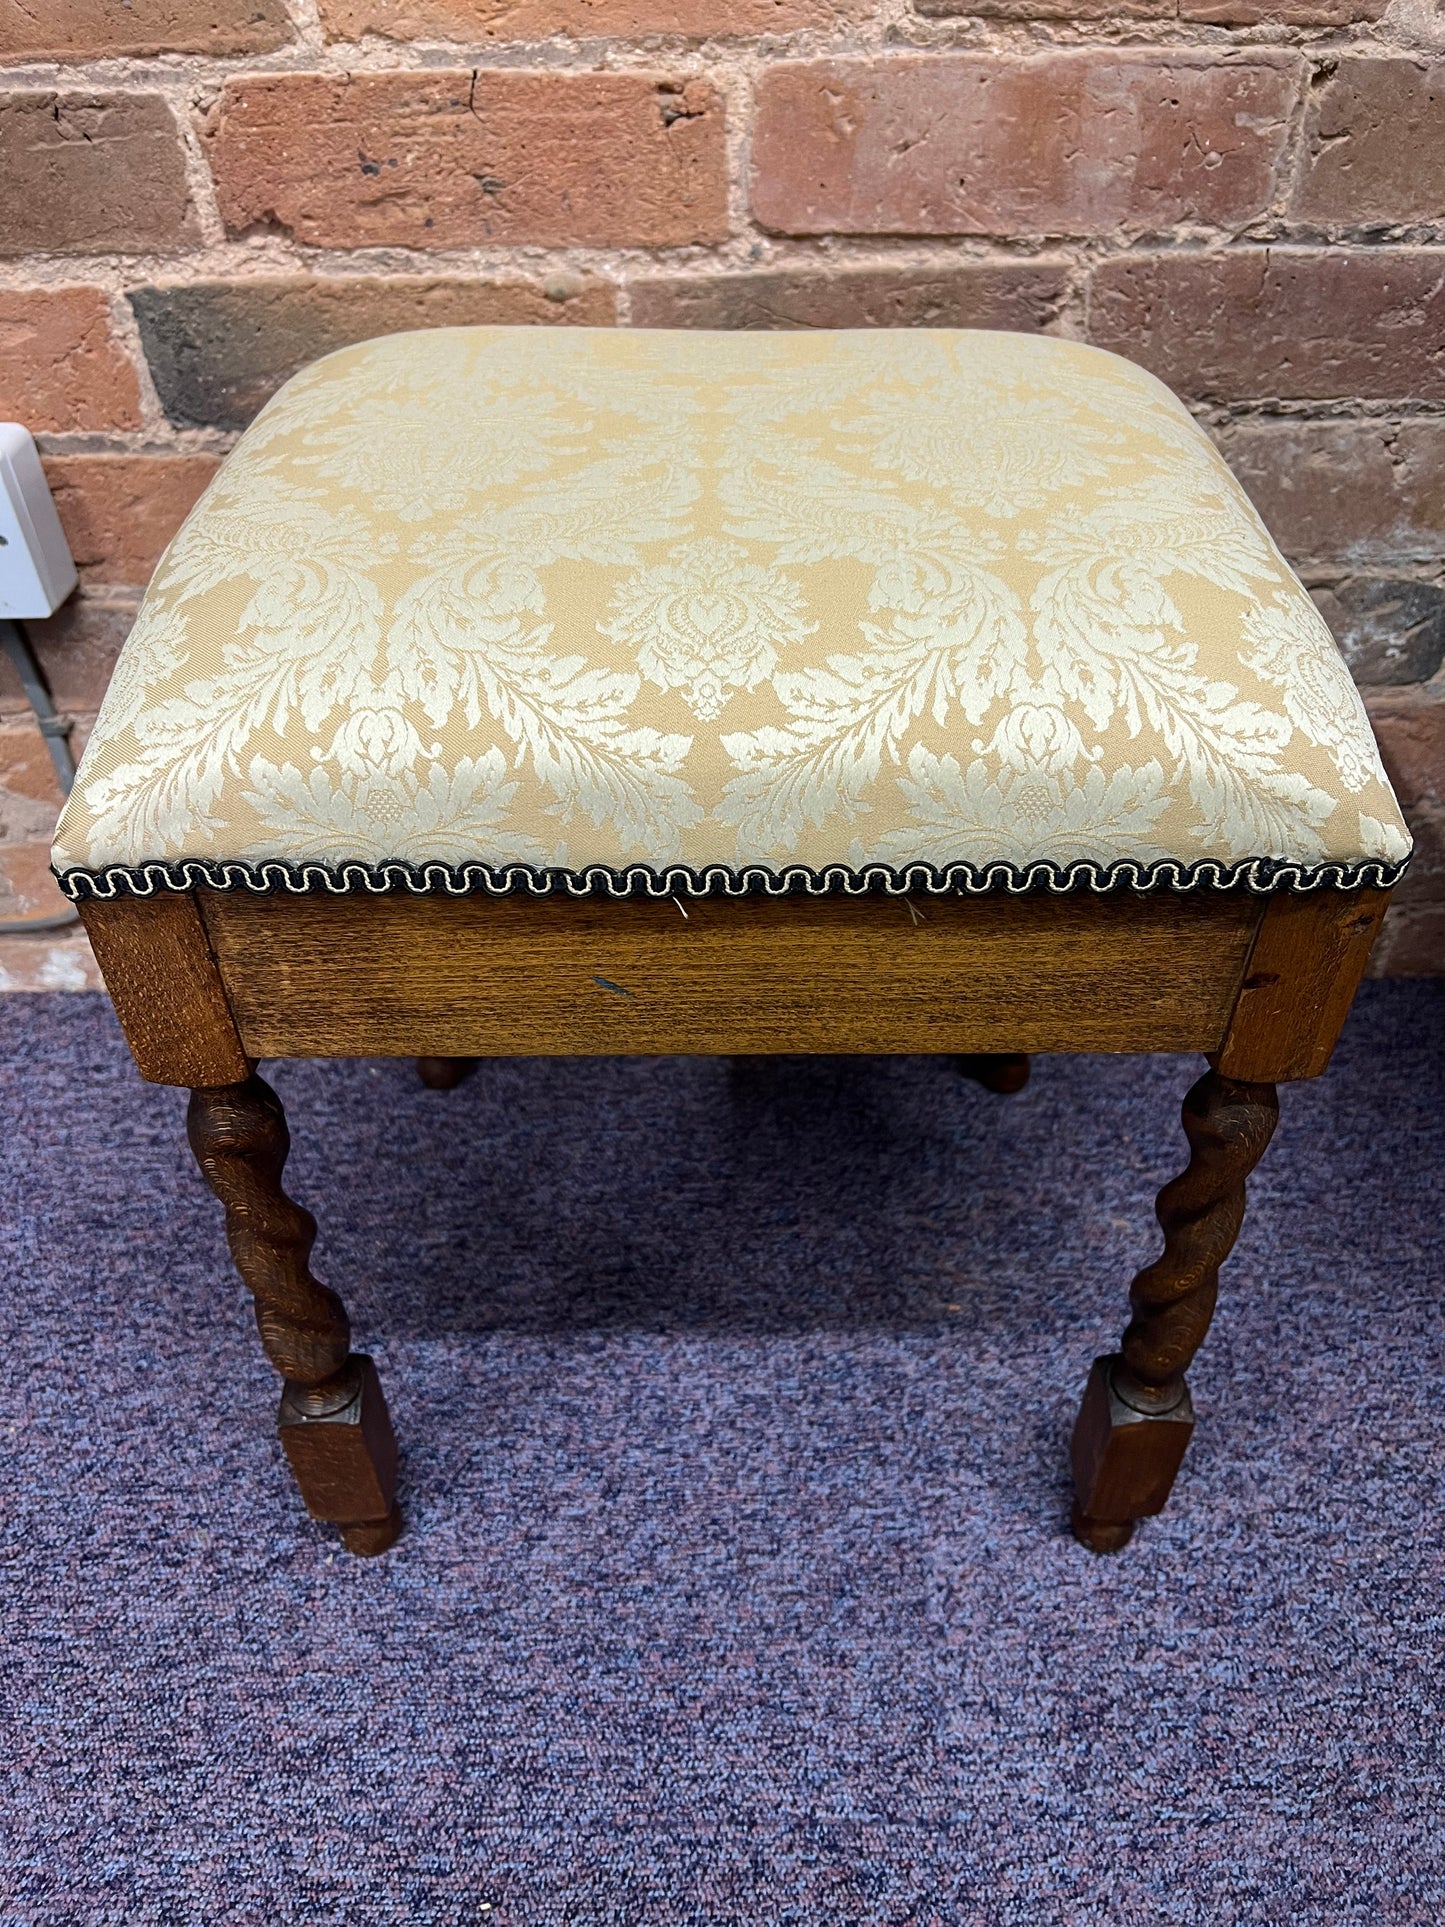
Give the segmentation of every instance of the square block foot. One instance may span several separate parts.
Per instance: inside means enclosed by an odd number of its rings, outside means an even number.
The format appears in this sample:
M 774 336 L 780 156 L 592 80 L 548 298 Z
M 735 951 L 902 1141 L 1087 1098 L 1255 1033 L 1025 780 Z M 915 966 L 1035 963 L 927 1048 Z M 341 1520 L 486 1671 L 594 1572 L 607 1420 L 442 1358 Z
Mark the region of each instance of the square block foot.
M 395 1509 L 397 1450 L 387 1408 L 373 1361 L 367 1355 L 353 1354 L 347 1364 L 355 1383 L 349 1399 L 336 1410 L 319 1414 L 306 1410 L 307 1387 L 288 1382 L 282 1393 L 277 1430 L 309 1513 L 314 1518 L 350 1528 L 372 1527 L 371 1537 L 380 1538 L 396 1516 L 388 1545 L 399 1530 L 399 1514 Z
M 1097 1552 L 1117 1550 L 1128 1540 L 1134 1521 L 1160 1512 L 1168 1498 L 1193 1431 L 1194 1413 L 1186 1386 L 1176 1407 L 1164 1414 L 1144 1414 L 1125 1403 L 1114 1389 L 1113 1370 L 1120 1360 L 1115 1355 L 1094 1360 L 1072 1441 L 1071 1455 L 1077 1498 L 1074 1515 L 1074 1535 Z
M 403 1530 L 403 1518 L 400 1506 L 394 1502 L 390 1514 L 383 1520 L 344 1525 L 340 1529 L 342 1542 L 346 1550 L 357 1556 L 374 1556 L 389 1550 Z

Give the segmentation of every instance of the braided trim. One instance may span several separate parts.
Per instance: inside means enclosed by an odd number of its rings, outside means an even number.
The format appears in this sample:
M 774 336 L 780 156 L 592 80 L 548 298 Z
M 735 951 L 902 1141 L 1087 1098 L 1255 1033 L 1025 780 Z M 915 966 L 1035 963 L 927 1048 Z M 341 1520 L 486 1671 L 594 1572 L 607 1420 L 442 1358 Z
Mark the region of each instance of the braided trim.
M 197 887 L 262 894 L 371 894 L 612 897 L 868 894 L 1054 894 L 1245 889 L 1255 894 L 1394 888 L 1408 867 L 1409 857 L 1398 861 L 1370 858 L 1314 864 L 1264 856 L 1230 864 L 1214 858 L 1144 862 L 1129 858 L 1106 866 L 1083 860 L 1063 866 L 1042 860 L 1020 868 L 1003 860 L 979 866 L 959 862 L 941 869 L 922 862 L 896 869 L 884 864 L 731 868 L 721 863 L 703 867 L 589 864 L 577 870 L 475 861 L 456 866 L 394 859 L 378 864 L 194 858 L 53 871 L 63 893 L 74 901 L 153 896 L 159 890 L 183 892 Z

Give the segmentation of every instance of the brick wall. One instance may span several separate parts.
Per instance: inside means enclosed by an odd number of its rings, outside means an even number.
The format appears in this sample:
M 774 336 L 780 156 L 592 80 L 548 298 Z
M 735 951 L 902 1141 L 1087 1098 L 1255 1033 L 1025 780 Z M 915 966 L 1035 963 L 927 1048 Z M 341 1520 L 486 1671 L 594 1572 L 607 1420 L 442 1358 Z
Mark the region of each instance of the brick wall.
M 1195 405 L 1326 611 L 1367 695 L 1422 851 L 1381 949 L 1381 967 L 1413 973 L 1445 965 L 1445 0 L 470 0 L 0 0 L 0 412 L 36 429 L 84 582 L 77 602 L 36 633 L 59 702 L 83 722 L 92 715 L 150 566 L 238 431 L 289 372 L 330 348 L 389 329 L 467 321 L 724 326 L 973 324 L 1053 331 L 1123 351 L 1160 373 Z M 15 685 L 0 686 L 0 857 L 12 889 L 0 916 L 42 898 L 38 860 L 51 790 Z

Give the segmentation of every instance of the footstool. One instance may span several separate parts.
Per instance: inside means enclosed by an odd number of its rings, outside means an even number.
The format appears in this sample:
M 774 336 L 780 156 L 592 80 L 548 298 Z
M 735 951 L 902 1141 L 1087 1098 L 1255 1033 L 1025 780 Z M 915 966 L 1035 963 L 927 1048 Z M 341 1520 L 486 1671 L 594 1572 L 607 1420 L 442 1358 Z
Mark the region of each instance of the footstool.
M 309 1269 L 315 1221 L 281 1189 L 287 1125 L 257 1059 L 331 1055 L 412 1055 L 443 1085 L 480 1057 L 518 1054 L 945 1052 L 997 1089 L 1017 1087 L 1031 1052 L 1204 1052 L 1209 1066 L 1183 1102 L 1189 1164 L 1158 1198 L 1164 1251 L 1137 1276 L 1121 1351 L 1093 1363 L 1073 1444 L 1077 1537 L 1106 1551 L 1165 1503 L 1194 1424 L 1184 1372 L 1205 1333 L 1252 1169 L 1275 1127 L 1275 1084 L 1324 1071 L 1409 844 L 1357 694 L 1325 626 L 1206 437 L 1166 389 L 1131 363 L 1071 342 L 990 332 L 689 333 L 475 328 L 395 336 L 335 353 L 290 381 L 245 434 L 157 568 L 57 831 L 55 873 L 80 909 L 142 1078 L 191 1088 L 190 1135 L 283 1388 L 279 1431 L 308 1508 L 358 1553 L 382 1551 L 399 1531 L 394 1440 L 374 1366 L 352 1347 L 343 1303 Z

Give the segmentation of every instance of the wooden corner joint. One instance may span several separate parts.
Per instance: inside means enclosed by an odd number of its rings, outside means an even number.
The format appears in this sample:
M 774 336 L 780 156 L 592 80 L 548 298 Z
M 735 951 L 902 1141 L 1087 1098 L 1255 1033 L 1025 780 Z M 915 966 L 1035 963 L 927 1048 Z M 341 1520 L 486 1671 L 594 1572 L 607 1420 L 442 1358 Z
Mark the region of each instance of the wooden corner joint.
M 1387 890 L 1321 890 L 1306 894 L 1281 892 L 1268 898 L 1244 972 L 1240 989 L 1223 1041 L 1208 1061 L 1223 1074 L 1243 1081 L 1275 1083 L 1316 1077 L 1326 1069 L 1357 989 L 1392 893 Z
M 76 905 L 141 1077 L 148 1081 L 190 1088 L 214 1088 L 244 1081 L 254 1067 L 243 1046 L 194 893 L 158 889 L 150 898 L 81 899 Z

